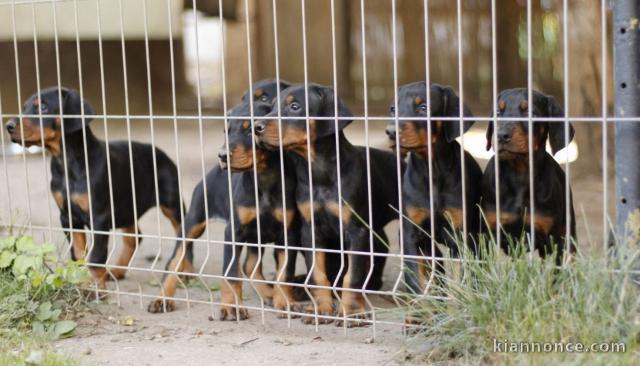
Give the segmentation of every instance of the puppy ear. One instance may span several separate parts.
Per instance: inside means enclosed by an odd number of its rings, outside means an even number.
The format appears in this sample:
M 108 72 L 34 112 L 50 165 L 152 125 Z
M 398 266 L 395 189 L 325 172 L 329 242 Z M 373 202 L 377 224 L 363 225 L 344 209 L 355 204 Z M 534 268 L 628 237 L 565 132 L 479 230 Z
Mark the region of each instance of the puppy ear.
M 320 117 L 334 117 L 336 110 L 336 97 L 333 89 L 328 87 L 316 85 L 312 85 L 310 89 L 316 92 L 320 98 L 320 107 L 318 115 Z M 323 120 L 316 120 L 316 137 L 323 137 L 333 135 L 336 133 L 334 120 L 323 119 Z M 343 101 L 338 98 L 337 101 L 337 109 L 338 117 L 353 117 L 353 114 Z M 341 131 L 353 121 L 350 119 L 340 119 L 338 122 L 338 130 Z
M 494 126 L 493 121 L 489 121 L 486 133 L 486 150 L 488 151 L 491 149 L 493 140 L 493 134 Z
M 285 80 L 281 79 L 280 78 L 280 82 L 279 86 L 280 90 L 281 91 L 291 86 L 293 84 Z
M 460 117 L 460 100 L 451 87 L 447 86 L 434 85 L 439 89 L 442 100 L 442 112 L 445 117 Z M 459 136 L 469 130 L 475 121 L 469 121 L 465 120 L 462 125 L 463 129 L 464 130 L 460 131 L 460 123 L 457 121 L 448 120 L 450 121 L 445 121 L 444 128 L 445 137 L 448 142 L 451 142 Z M 463 117 L 473 117 L 472 111 L 465 105 L 463 107 Z
M 81 131 L 83 124 L 86 125 L 93 120 L 92 116 L 96 114 L 94 108 L 88 103 L 81 100 L 80 95 L 76 90 L 63 88 L 61 93 L 63 98 L 63 108 L 62 112 L 64 124 L 64 132 L 66 135 Z M 84 113 L 84 117 L 66 117 L 66 115 L 80 115 Z
M 566 147 L 565 138 L 565 123 L 557 121 L 553 121 L 548 123 L 548 131 L 549 141 L 554 155 L 560 150 Z M 557 102 L 553 96 L 546 96 L 548 115 L 550 117 L 564 117 L 564 112 L 562 106 Z M 569 135 L 567 141 L 569 142 L 573 139 L 575 132 L 573 127 L 569 122 Z

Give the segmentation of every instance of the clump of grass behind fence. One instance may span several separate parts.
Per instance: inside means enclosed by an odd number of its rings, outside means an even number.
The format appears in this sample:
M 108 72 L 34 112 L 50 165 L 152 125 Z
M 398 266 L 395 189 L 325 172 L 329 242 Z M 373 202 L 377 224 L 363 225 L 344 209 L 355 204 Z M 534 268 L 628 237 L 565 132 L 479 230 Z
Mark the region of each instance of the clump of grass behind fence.
M 550 357 L 556 360 L 614 360 L 618 363 L 632 363 L 640 357 L 638 343 L 640 339 L 640 293 L 632 272 L 640 253 L 619 248 L 615 255 L 596 257 L 577 254 L 570 263 L 559 269 L 552 258 L 542 259 L 525 251 L 522 243 L 517 244 L 510 256 L 504 255 L 491 240 L 481 238 L 479 260 L 466 250 L 462 251 L 461 277 L 456 279 L 445 276 L 433 282 L 433 293 L 445 294 L 449 300 L 439 300 L 429 296 L 413 297 L 407 312 L 424 320 L 424 325 L 413 340 L 428 344 L 425 356 L 432 362 L 458 358 L 479 363 L 510 360 L 531 362 L 539 357 Z M 507 353 L 503 342 L 552 342 L 592 344 L 597 343 L 623 344 L 624 352 L 603 354 L 594 352 L 574 353 L 565 352 Z

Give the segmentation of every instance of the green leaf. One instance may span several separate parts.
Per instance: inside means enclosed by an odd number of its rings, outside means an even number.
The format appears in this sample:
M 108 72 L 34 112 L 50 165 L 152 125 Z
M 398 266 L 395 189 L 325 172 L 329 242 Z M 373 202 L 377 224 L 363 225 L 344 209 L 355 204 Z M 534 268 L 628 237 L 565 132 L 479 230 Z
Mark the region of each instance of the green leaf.
M 8 248 L 12 248 L 15 243 L 16 239 L 15 237 L 11 236 L 8 237 L 0 239 L 0 250 L 3 250 Z
M 12 270 L 13 268 L 13 273 L 17 276 L 25 274 L 34 266 L 34 262 L 33 258 L 22 254 L 17 256 L 14 260 Z
M 38 320 L 43 322 L 47 320 L 51 320 L 53 315 L 52 308 L 52 304 L 49 302 L 45 302 L 41 304 L 40 305 L 36 314 L 36 317 Z
M 43 273 L 33 273 L 32 271 L 31 278 L 31 283 L 34 288 L 37 288 L 41 286 L 45 280 L 46 279 L 46 275 Z
M 8 251 L 3 251 L 0 255 L 0 269 L 8 268 L 12 263 L 16 256 L 16 254 L 12 252 Z
M 41 337 L 43 337 L 45 334 L 46 333 L 45 328 L 43 323 L 36 321 L 32 323 L 32 330 L 35 335 Z
M 55 253 L 56 249 L 56 247 L 54 244 L 46 243 L 41 245 L 41 250 L 43 254 L 46 254 Z
M 28 236 L 21 236 L 16 242 L 16 248 L 18 252 L 33 254 L 39 254 L 39 248 L 34 242 L 32 237 Z
M 71 320 L 63 320 L 55 323 L 53 331 L 55 336 L 58 337 L 68 335 L 73 331 L 74 331 L 77 326 L 76 322 L 75 322 Z

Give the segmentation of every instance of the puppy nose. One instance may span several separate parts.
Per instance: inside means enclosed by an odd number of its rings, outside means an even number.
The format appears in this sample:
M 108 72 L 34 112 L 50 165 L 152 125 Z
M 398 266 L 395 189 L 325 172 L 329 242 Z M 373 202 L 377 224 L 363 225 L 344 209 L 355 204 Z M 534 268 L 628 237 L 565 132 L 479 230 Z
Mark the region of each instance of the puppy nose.
M 395 139 L 396 135 L 396 130 L 395 126 L 388 126 L 385 130 L 385 132 L 390 139 Z
M 6 129 L 9 134 L 13 134 L 15 132 L 16 128 L 16 122 L 13 118 L 11 121 L 10 119 L 6 125 Z
M 254 126 L 254 130 L 257 135 L 260 135 L 264 133 L 266 127 L 266 123 L 267 121 L 262 120 L 260 121 L 255 122 Z
M 507 143 L 511 141 L 511 137 L 512 137 L 510 132 L 499 132 L 498 135 L 498 142 L 501 143 Z
M 221 163 L 227 163 L 228 159 L 228 155 L 226 151 L 227 150 L 222 150 L 218 152 L 218 157 Z

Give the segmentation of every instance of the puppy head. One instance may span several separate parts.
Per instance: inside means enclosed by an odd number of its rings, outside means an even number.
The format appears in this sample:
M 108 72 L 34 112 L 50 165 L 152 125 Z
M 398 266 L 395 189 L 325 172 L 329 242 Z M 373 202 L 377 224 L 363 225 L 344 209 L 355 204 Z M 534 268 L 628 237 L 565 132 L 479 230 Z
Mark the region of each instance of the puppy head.
M 254 135 L 251 122 L 251 107 L 249 103 L 241 103 L 236 106 L 228 113 L 227 127 L 226 134 L 227 132 L 228 150 L 226 142 L 220 149 L 218 155 L 221 167 L 225 168 L 229 167 L 234 171 L 244 171 L 252 169 L 255 164 L 259 171 L 265 167 L 266 161 L 266 152 L 254 143 Z M 258 102 L 253 105 L 254 126 L 258 121 L 256 118 L 266 115 L 271 109 L 267 104 Z M 255 144 L 255 161 L 253 151 Z
M 430 138 L 432 145 L 440 143 L 449 143 L 466 131 L 473 125 L 474 121 L 464 121 L 461 132 L 459 121 L 450 120 L 444 121 L 437 117 L 460 117 L 460 100 L 451 87 L 434 84 L 430 86 L 429 100 L 427 100 L 426 83 L 422 81 L 400 86 L 398 93 L 398 111 L 393 104 L 390 108 L 390 115 L 393 117 L 412 118 L 416 119 L 403 119 L 398 121 L 400 148 L 404 151 L 424 151 L 427 147 Z M 393 119 L 388 125 L 386 130 L 391 146 L 396 147 L 396 123 Z M 472 113 L 467 107 L 463 105 L 463 117 L 471 117 Z M 428 123 L 427 119 L 429 109 L 431 113 L 431 134 L 429 134 Z
M 81 132 L 83 127 L 87 125 L 93 118 L 91 116 L 96 115 L 95 111 L 91 105 L 81 100 L 79 93 L 75 90 L 64 88 L 51 87 L 42 90 L 40 94 L 35 94 L 28 98 L 24 104 L 22 113 L 26 116 L 19 119 L 10 119 L 5 126 L 13 142 L 23 144 L 27 146 L 42 145 L 55 154 L 60 150 L 62 134 L 70 135 Z M 42 114 L 42 117 L 33 116 Z M 80 116 L 84 113 L 84 117 Z
M 526 88 L 504 90 L 498 97 L 498 109 L 495 115 L 501 119 L 496 130 L 492 122 L 489 125 L 486 136 L 488 150 L 492 147 L 494 128 L 498 145 L 496 149 L 499 159 L 510 159 L 525 156 L 532 150 L 535 154 L 540 152 L 544 154 L 547 138 L 554 154 L 566 146 L 564 122 L 535 121 L 535 117 L 564 117 L 564 111 L 557 101 L 551 96 L 546 95 L 534 90 L 532 92 L 532 107 L 528 102 L 528 93 Z M 529 114 L 529 108 L 534 119 L 533 124 L 533 131 L 529 131 L 529 123 L 525 120 L 509 120 L 509 118 L 527 118 Z M 572 141 L 574 134 L 573 127 L 570 123 L 568 141 Z M 529 134 L 532 134 L 533 146 L 529 146 Z
M 294 150 L 306 145 L 308 140 L 312 143 L 320 139 L 334 135 L 336 131 L 335 121 L 330 119 L 318 119 L 314 117 L 336 117 L 336 109 L 338 117 L 352 117 L 352 113 L 340 99 L 336 99 L 333 89 L 315 84 L 309 84 L 306 88 L 302 83 L 288 88 L 281 92 L 279 103 L 281 116 L 286 118 L 281 120 L 282 132 L 282 141 L 279 137 L 278 109 L 275 105 L 265 120 L 260 122 L 256 127 L 256 133 L 261 143 L 272 148 L 282 146 L 286 149 Z M 338 122 L 338 132 L 343 129 L 352 122 L 351 119 L 345 120 L 341 118 Z M 307 109 L 309 118 L 306 117 Z
M 292 85 L 289 82 L 281 79 L 279 83 L 274 79 L 267 79 L 258 81 L 253 84 L 253 91 L 252 93 L 248 90 L 245 91 L 242 97 L 242 102 L 246 103 L 250 101 L 271 104 L 277 96 L 279 90 L 283 90 Z

